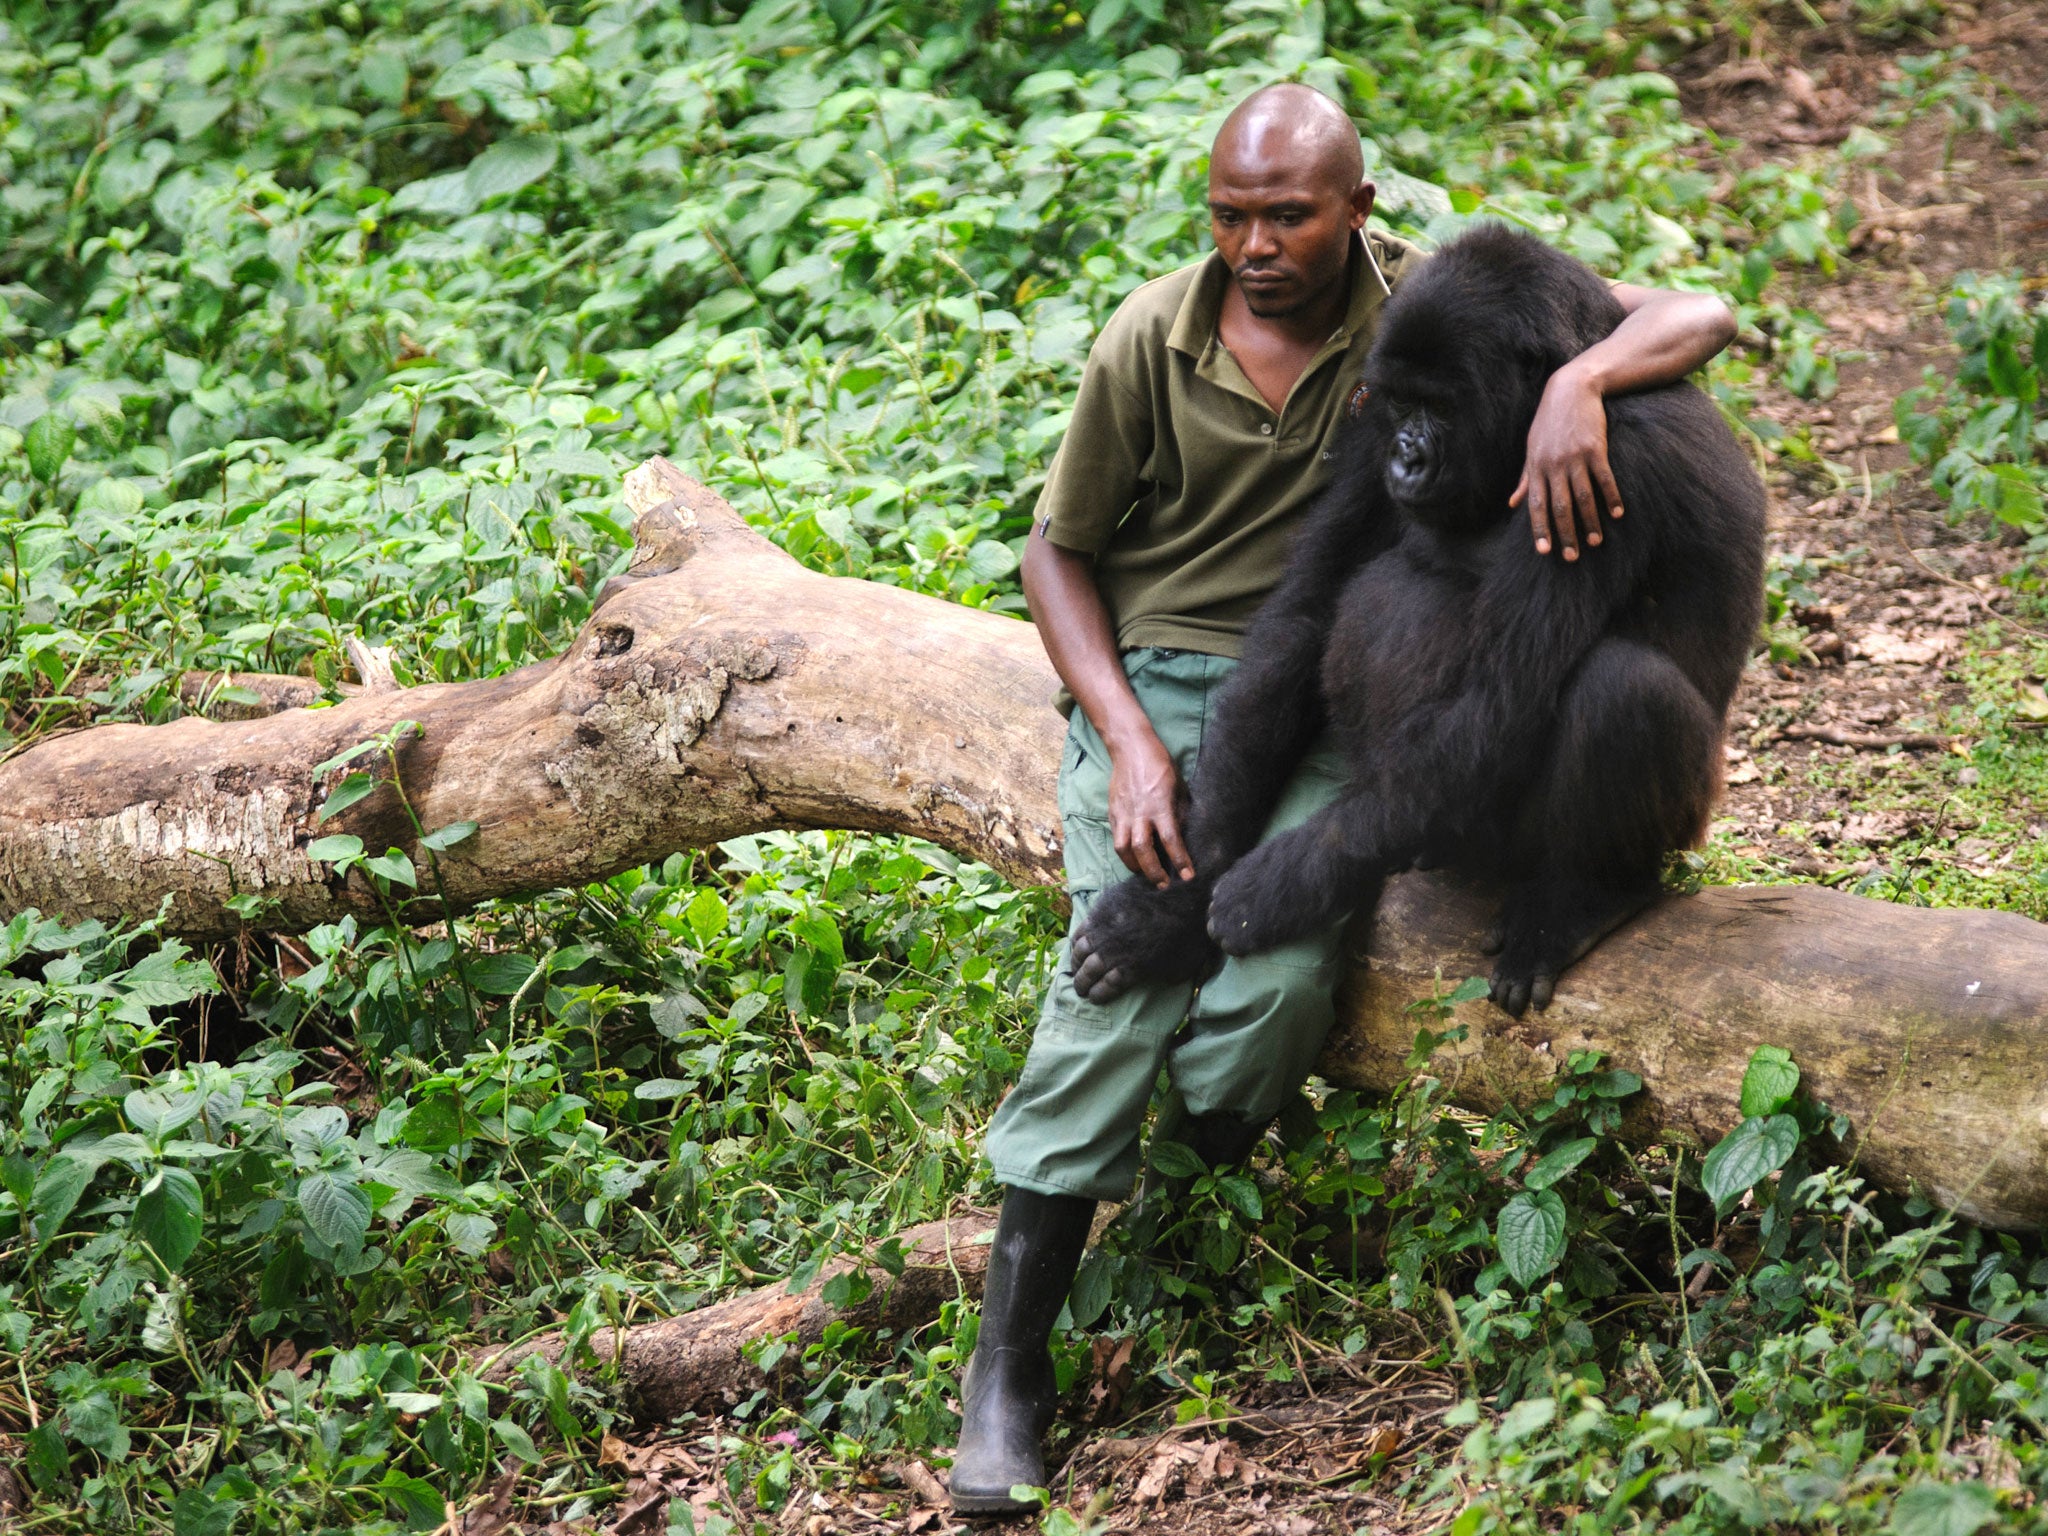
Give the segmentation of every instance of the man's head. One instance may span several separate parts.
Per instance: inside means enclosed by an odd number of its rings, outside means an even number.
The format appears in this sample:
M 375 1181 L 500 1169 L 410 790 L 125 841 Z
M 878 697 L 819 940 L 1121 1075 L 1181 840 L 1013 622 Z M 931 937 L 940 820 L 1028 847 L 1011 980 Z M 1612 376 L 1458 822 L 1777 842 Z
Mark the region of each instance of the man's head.
M 1237 107 L 1226 120 L 1213 146 L 1209 174 L 1209 198 L 1213 237 L 1254 315 L 1277 319 L 1315 308 L 1345 283 L 1354 232 L 1362 226 L 1373 204 L 1374 187 L 1364 180 L 1359 135 L 1340 106 L 1317 90 L 1295 82 L 1261 88 Z

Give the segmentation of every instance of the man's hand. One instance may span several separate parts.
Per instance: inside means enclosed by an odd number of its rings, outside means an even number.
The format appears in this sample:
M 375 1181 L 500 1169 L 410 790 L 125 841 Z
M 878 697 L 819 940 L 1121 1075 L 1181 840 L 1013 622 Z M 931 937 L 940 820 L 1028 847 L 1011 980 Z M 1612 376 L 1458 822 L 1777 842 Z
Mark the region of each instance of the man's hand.
M 1168 889 L 1173 881 L 1169 868 L 1183 881 L 1194 879 L 1194 865 L 1183 844 L 1179 823 L 1181 783 L 1172 757 L 1149 727 L 1111 745 L 1109 817 L 1113 846 L 1124 865 L 1158 889 Z
M 1600 510 L 1603 503 L 1609 517 L 1620 518 L 1624 511 L 1608 458 L 1606 414 L 1601 390 L 1586 376 L 1568 364 L 1551 376 L 1531 427 L 1522 478 L 1510 498 L 1510 505 L 1526 505 L 1537 552 L 1546 555 L 1559 546 L 1566 562 L 1578 559 L 1580 534 L 1589 548 L 1603 541 Z

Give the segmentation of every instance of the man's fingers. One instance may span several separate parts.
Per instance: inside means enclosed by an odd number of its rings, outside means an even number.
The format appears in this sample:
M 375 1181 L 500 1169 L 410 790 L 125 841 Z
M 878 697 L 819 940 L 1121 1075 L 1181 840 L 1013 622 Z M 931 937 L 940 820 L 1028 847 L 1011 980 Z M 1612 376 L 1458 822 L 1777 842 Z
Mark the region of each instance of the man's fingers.
M 1577 529 L 1572 511 L 1570 482 L 1561 474 L 1550 477 L 1547 487 L 1547 499 L 1553 509 L 1552 524 L 1561 548 L 1562 558 L 1569 562 L 1579 558 Z
M 1583 464 L 1574 464 L 1570 472 L 1573 504 L 1588 547 L 1600 545 L 1603 537 L 1598 506 L 1595 499 L 1592 482 Z
M 1164 889 L 1170 884 L 1165 868 L 1158 855 L 1152 823 L 1143 823 L 1124 862 L 1156 888 Z
M 1612 518 L 1620 518 L 1623 514 L 1623 507 L 1620 493 L 1609 462 L 1604 454 L 1596 458 L 1594 465 L 1594 475 L 1600 487 L 1608 516 Z
M 1169 861 L 1180 879 L 1185 881 L 1194 879 L 1194 863 L 1185 846 L 1176 820 L 1165 820 L 1160 827 L 1160 841 Z
M 1522 490 L 1526 493 L 1528 513 L 1536 552 L 1541 555 L 1549 554 L 1552 547 L 1552 534 L 1542 482 L 1529 480 L 1525 472 Z

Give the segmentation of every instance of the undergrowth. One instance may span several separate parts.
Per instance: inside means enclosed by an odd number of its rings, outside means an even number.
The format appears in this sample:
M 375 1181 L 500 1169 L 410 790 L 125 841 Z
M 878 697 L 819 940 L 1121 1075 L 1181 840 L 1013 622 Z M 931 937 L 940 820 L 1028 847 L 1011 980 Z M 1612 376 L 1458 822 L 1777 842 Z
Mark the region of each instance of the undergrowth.
M 424 4 L 422 0 L 59 0 L 0 22 L 0 753 L 92 719 L 167 719 L 187 668 L 304 672 L 334 696 L 352 636 L 393 647 L 401 681 L 488 677 L 559 650 L 626 555 L 618 476 L 665 451 L 805 563 L 1015 614 L 1015 552 L 1094 330 L 1130 289 L 1200 251 L 1202 155 L 1226 108 L 1277 73 L 1330 88 L 1358 114 L 1389 227 L 1435 241 L 1481 215 L 1519 220 L 1616 277 L 1714 289 L 1736 304 L 1747 344 L 1712 383 L 1761 456 L 1816 457 L 1750 409 L 1760 373 L 1822 397 L 1834 377 L 1814 319 L 1777 297 L 1785 270 L 1835 267 L 1856 213 L 1838 189 L 1881 140 L 1738 170 L 1654 67 L 1708 34 L 1682 5 L 1119 3 Z M 25 1532 L 431 1532 L 513 1463 L 523 1520 L 601 1519 L 624 1487 L 603 1435 L 626 1427 L 608 1377 L 531 1360 L 505 1385 L 478 1381 L 472 1348 L 559 1327 L 571 1343 L 759 1285 L 808 1282 L 834 1257 L 987 1194 L 978 1134 L 1018 1066 L 1060 919 L 1051 901 L 918 842 L 769 834 L 448 922 L 407 908 L 461 822 L 397 855 L 323 841 L 389 897 L 388 917 L 193 954 L 145 920 L 117 929 L 24 913 L 0 930 L 0 1451 L 26 1489 Z M 1376 1340 L 1400 1339 L 1460 1383 L 1459 1437 L 1358 1471 L 1460 1531 L 1793 1526 L 1959 1532 L 2025 1518 L 2038 1487 L 2044 1271 L 2037 1248 L 1872 1192 L 1831 1114 L 1798 1093 L 1796 1064 L 1760 1052 L 1743 1128 L 1712 1152 L 1621 1137 L 1640 1084 L 1574 1056 L 1539 1112 L 1482 1120 L 1447 1109 L 1443 1065 L 1465 1046 L 1457 990 L 1421 1016 L 1409 1087 L 1381 1101 L 1321 1088 L 1251 1173 L 1199 1178 L 1165 1253 L 1116 1228 L 1077 1287 L 1059 1364 L 1079 1408 L 1098 1368 L 1093 1339 L 1129 1340 L 1133 1403 L 1227 1423 L 1247 1394 L 1342 1372 Z M 869 1489 L 904 1456 L 943 1459 L 975 1313 L 958 1300 L 901 1337 L 837 1325 L 806 1350 L 763 1349 L 776 1381 L 719 1421 L 716 1507 L 668 1511 L 671 1532 L 777 1527 L 815 1490 Z M 2035 657 L 1987 643 L 1974 660 L 1973 757 L 1887 786 L 1950 797 L 2002 836 L 2041 780 Z M 1974 395 L 1932 403 L 1948 485 L 2008 487 L 2037 472 L 2022 453 L 2001 327 L 2021 302 L 1993 284 L 1959 309 L 1988 335 Z M 1994 901 L 2039 913 L 2039 867 L 1958 885 L 1907 844 L 1886 867 L 1901 899 Z M 1856 8 L 1878 36 L 1922 27 L 1918 1 Z

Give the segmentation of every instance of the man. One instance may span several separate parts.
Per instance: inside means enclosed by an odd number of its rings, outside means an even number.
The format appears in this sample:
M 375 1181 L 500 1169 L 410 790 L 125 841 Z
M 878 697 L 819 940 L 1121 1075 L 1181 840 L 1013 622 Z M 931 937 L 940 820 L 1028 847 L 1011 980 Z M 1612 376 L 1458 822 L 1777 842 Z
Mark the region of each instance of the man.
M 1047 651 L 1075 704 L 1059 783 L 1075 927 L 1098 892 L 1131 870 L 1158 885 L 1194 874 L 1179 826 L 1179 794 L 1199 748 L 1208 700 L 1231 668 L 1247 621 L 1278 579 L 1290 533 L 1322 485 L 1383 301 L 1424 253 L 1364 227 L 1373 202 L 1355 129 L 1334 101 L 1290 83 L 1258 91 L 1228 117 L 1212 149 L 1209 196 L 1215 254 L 1135 291 L 1095 344 L 1023 558 L 1023 585 Z M 1124 1197 L 1138 1169 L 1140 1128 L 1163 1064 L 1181 1101 L 1162 1110 L 1162 1130 L 1216 1166 L 1241 1161 L 1312 1068 L 1333 1017 L 1331 992 L 1340 961 L 1341 924 L 1309 940 L 1225 964 L 1201 986 L 1140 987 L 1103 1006 L 1078 996 L 1062 956 L 1020 1080 L 993 1120 L 986 1149 L 1007 1191 L 990 1260 L 979 1340 L 968 1374 L 951 1498 L 962 1513 L 1012 1510 L 1011 1487 L 1043 1483 L 1040 1441 L 1057 1398 L 1047 1340 L 1074 1276 L 1097 1201 Z M 1624 515 L 1606 458 L 1604 396 L 1681 380 L 1733 338 L 1733 316 L 1715 299 L 1616 285 L 1627 317 L 1611 336 L 1553 375 L 1532 428 L 1515 503 L 1526 507 L 1537 550 L 1571 560 L 1602 541 L 1600 509 Z M 1336 751 L 1317 747 L 1299 767 L 1264 835 L 1299 824 L 1341 790 L 1344 769 Z

